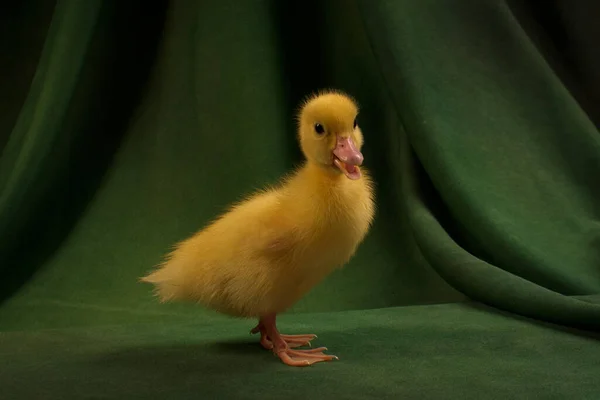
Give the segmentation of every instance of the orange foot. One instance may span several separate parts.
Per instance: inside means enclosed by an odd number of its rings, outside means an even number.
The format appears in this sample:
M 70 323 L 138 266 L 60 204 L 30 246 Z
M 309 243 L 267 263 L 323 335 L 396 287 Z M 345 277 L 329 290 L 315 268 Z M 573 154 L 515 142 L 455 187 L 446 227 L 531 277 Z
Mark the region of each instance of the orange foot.
M 261 344 L 265 349 L 272 350 L 286 365 L 295 366 L 308 366 L 318 362 L 329 361 L 339 358 L 333 355 L 327 355 L 322 352 L 328 349 L 324 347 L 306 350 L 295 350 L 295 348 L 308 345 L 309 347 L 311 341 L 317 337 L 315 334 L 293 335 L 283 335 L 279 333 L 276 327 L 276 315 L 270 315 L 259 320 L 259 324 L 251 330 L 252 335 L 261 332 Z
M 284 348 L 279 350 L 275 350 L 276 353 L 284 363 L 290 366 L 309 366 L 318 362 L 336 360 L 339 358 L 334 355 L 329 355 L 322 352 L 328 349 L 324 347 L 307 350 L 296 350 L 288 348 Z

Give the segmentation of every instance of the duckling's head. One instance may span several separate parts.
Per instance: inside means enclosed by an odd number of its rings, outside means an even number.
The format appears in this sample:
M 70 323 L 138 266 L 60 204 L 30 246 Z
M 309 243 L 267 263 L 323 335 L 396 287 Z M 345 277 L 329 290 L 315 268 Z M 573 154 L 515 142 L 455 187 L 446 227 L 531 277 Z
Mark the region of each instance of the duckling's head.
M 361 177 L 360 166 L 364 160 L 361 151 L 363 143 L 363 135 L 357 123 L 358 106 L 352 98 L 341 92 L 328 91 L 317 94 L 308 99 L 303 105 L 299 114 L 299 136 L 300 146 L 308 162 L 316 164 L 326 170 L 343 175 L 350 179 L 355 180 Z

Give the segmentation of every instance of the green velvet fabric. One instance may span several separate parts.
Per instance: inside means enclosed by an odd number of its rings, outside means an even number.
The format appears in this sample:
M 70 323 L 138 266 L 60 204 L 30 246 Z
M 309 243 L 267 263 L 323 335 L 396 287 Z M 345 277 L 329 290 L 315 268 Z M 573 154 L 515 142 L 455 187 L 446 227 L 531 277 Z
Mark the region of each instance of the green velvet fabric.
M 429 0 L 325 1 L 126 1 L 27 0 L 1 7 L 0 150 L 0 384 L 3 396 L 10 399 L 235 397 L 240 398 L 598 398 L 600 365 L 600 184 L 600 54 L 595 43 L 600 5 L 584 1 L 571 8 L 566 1 Z M 284 366 L 247 335 L 253 321 L 231 320 L 190 304 L 159 304 L 137 279 L 157 264 L 173 243 L 188 236 L 246 193 L 276 180 L 301 160 L 295 137 L 294 113 L 303 96 L 326 86 L 349 91 L 361 104 L 359 122 L 365 135 L 365 162 L 376 182 L 378 212 L 375 225 L 352 262 L 326 279 L 280 320 L 282 332 L 316 334 L 341 360 L 300 370 Z
M 256 338 L 247 334 L 248 324 L 223 318 L 207 323 L 202 320 L 171 316 L 156 319 L 150 323 L 136 323 L 134 313 L 131 323 L 59 330 L 32 330 L 2 334 L 1 353 L 4 367 L 0 372 L 0 383 L 7 399 L 196 399 L 201 398 L 266 399 L 331 399 L 504 399 L 596 399 L 598 395 L 598 337 L 520 320 L 483 307 L 464 304 L 393 307 L 378 310 L 288 315 L 280 318 L 285 331 L 306 332 L 319 327 L 318 345 L 329 345 L 330 352 L 339 356 L 339 361 L 299 369 L 286 366 L 256 344 Z

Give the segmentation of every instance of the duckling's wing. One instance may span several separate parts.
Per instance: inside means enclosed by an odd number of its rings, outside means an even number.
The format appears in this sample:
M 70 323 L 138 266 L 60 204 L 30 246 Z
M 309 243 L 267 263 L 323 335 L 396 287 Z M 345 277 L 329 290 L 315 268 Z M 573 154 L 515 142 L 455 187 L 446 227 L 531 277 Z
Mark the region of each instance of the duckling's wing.
M 265 242 L 265 246 L 260 250 L 264 255 L 277 258 L 288 256 L 292 254 L 301 247 L 302 240 L 302 236 L 296 227 L 277 231 Z

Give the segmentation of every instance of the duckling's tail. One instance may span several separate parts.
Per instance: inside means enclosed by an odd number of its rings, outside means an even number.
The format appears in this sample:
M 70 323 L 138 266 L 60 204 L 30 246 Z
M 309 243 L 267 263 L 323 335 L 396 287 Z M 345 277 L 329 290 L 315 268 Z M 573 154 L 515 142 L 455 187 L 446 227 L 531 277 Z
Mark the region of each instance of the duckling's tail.
M 159 298 L 160 302 L 166 302 L 176 300 L 178 299 L 178 285 L 175 284 L 172 279 L 169 278 L 164 269 L 158 269 L 143 277 L 139 278 L 139 281 L 143 283 L 148 283 L 154 285 L 154 294 Z
M 139 277 L 139 282 L 145 283 L 156 284 L 160 282 L 161 282 L 161 280 L 158 273 L 160 271 L 155 271 L 153 272 L 140 278 Z

